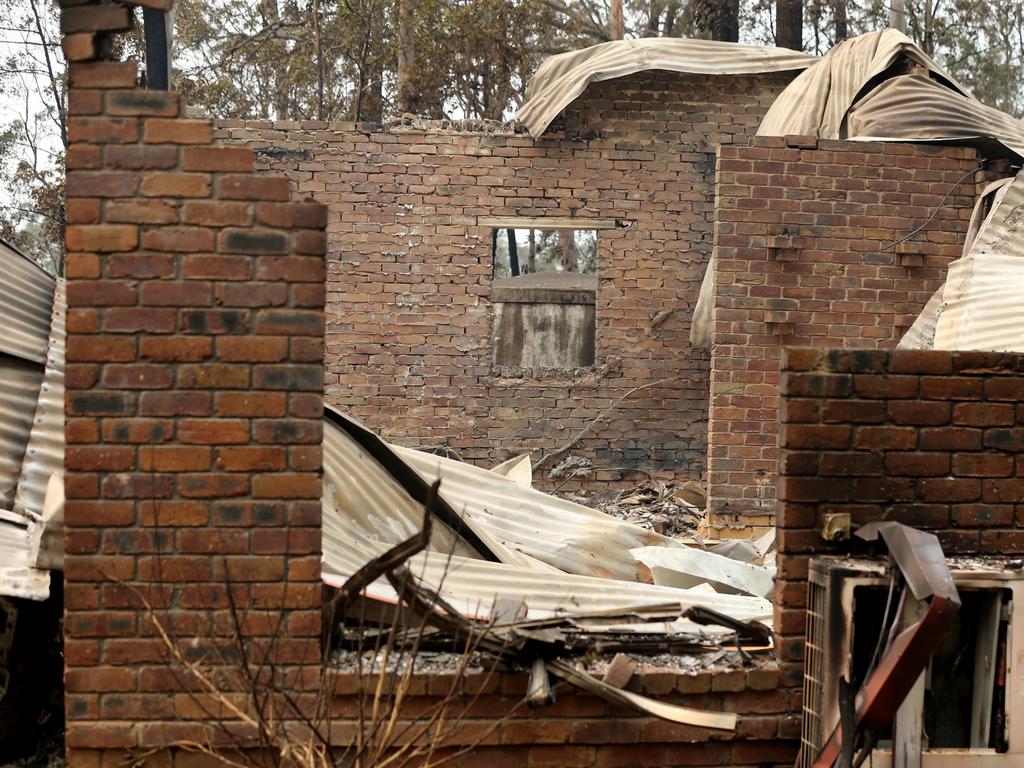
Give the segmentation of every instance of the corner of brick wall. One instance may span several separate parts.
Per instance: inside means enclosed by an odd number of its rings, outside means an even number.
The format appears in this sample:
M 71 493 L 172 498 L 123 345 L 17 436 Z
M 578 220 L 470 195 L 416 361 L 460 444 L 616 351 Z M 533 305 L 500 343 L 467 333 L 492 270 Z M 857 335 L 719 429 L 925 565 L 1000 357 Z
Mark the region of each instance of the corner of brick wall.
M 974 148 L 889 143 L 832 141 L 795 136 L 755 138 L 751 145 L 722 145 L 717 156 L 715 245 L 717 260 L 711 368 L 708 453 L 711 534 L 745 537 L 774 525 L 778 452 L 779 362 L 784 346 L 893 348 L 944 279 L 948 262 L 959 257 L 978 186 L 987 179 L 985 173 L 970 174 L 979 164 Z M 938 207 L 939 213 L 921 232 L 897 248 L 892 245 L 922 223 Z
M 64 1 L 61 23 L 69 66 L 66 239 L 68 291 L 66 430 L 65 650 L 68 764 L 97 765 L 97 750 L 159 749 L 184 739 L 205 740 L 207 714 L 188 689 L 188 675 L 175 669 L 143 603 L 143 595 L 175 639 L 192 654 L 213 654 L 233 645 L 228 590 L 244 618 L 247 647 L 254 654 L 272 646 L 280 669 L 300 690 L 318 684 L 321 655 L 320 527 L 325 208 L 317 202 L 291 202 L 287 178 L 253 173 L 250 149 L 216 145 L 209 120 L 183 118 L 178 94 L 139 89 L 136 63 L 102 60 L 111 36 L 130 28 L 132 8 L 116 3 L 81 4 Z
M 782 360 L 778 548 L 779 554 L 775 625 L 784 683 L 797 684 L 801 678 L 808 564 L 815 555 L 841 553 L 845 545 L 825 542 L 819 533 L 824 515 L 847 513 L 855 526 L 876 520 L 894 520 L 936 533 L 947 554 L 1021 555 L 1024 551 L 1024 521 L 1020 505 L 1024 491 L 1024 355 L 977 352 L 790 349 Z

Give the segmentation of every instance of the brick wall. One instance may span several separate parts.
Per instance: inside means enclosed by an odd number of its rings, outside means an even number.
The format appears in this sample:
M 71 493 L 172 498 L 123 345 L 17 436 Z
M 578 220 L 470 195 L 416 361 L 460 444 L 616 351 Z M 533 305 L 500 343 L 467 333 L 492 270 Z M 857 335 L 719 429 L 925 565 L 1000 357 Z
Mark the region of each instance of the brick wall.
M 721 535 L 747 535 L 751 527 L 773 525 L 777 458 L 779 360 L 784 346 L 892 348 L 945 278 L 947 262 L 959 256 L 975 196 L 978 160 L 974 149 L 919 145 L 843 142 L 793 138 L 759 138 L 750 146 L 723 146 L 718 157 L 716 243 L 718 260 L 712 354 L 708 468 L 712 526 Z M 921 233 L 896 249 L 887 247 L 923 223 L 938 206 L 939 212 Z M 942 199 L 962 179 L 948 199 Z
M 782 636 L 779 645 L 785 683 L 800 684 L 808 560 L 812 555 L 842 551 L 844 545 L 824 542 L 819 531 L 824 514 L 849 513 L 855 526 L 874 520 L 895 520 L 936 533 L 947 554 L 1024 554 L 1024 520 L 1019 503 L 1024 496 L 1024 357 L 1010 354 L 900 350 L 890 351 L 830 351 L 791 349 L 783 359 L 779 523 L 779 579 L 776 595 L 776 629 Z
M 66 242 L 68 282 L 66 432 L 66 699 L 69 766 L 100 765 L 93 749 L 162 747 L 181 739 L 203 739 L 204 708 L 189 693 L 190 679 L 170 662 L 142 598 L 191 658 L 232 665 L 228 588 L 243 616 L 248 651 L 261 654 L 276 633 L 279 668 L 300 691 L 304 681 L 318 677 L 320 654 L 320 536 L 324 207 L 314 202 L 291 202 L 287 178 L 253 173 L 251 150 L 215 144 L 210 120 L 183 119 L 177 95 L 137 89 L 136 63 L 98 60 L 112 35 L 130 27 L 130 9 L 118 4 L 78 4 L 65 0 L 61 19 L 70 80 Z
M 736 732 L 718 731 L 673 723 L 615 706 L 563 684 L 556 685 L 556 703 L 533 711 L 523 704 L 528 675 L 521 673 L 493 673 L 471 668 L 461 680 L 452 673 L 417 674 L 410 677 L 406 710 L 412 718 L 437 706 L 448 690 L 459 694 L 448 715 L 457 731 L 436 757 L 444 759 L 476 743 L 470 752 L 444 764 L 466 768 L 484 765 L 500 768 L 640 768 L 734 766 L 791 766 L 797 754 L 799 691 L 778 688 L 778 668 L 762 661 L 748 669 L 722 668 L 691 673 L 648 665 L 628 685 L 626 689 L 668 702 L 701 710 L 740 713 Z M 359 706 L 358 689 L 374 682 L 347 671 L 332 672 L 332 681 L 341 695 L 334 702 L 334 716 L 353 719 Z M 339 735 L 352 736 L 352 727 L 336 730 Z
M 666 383 L 637 392 L 575 446 L 574 452 L 593 458 L 597 471 L 591 479 L 615 481 L 635 467 L 666 476 L 700 477 L 704 471 L 707 429 L 708 353 L 689 346 L 690 321 L 712 245 L 714 152 L 717 144 L 749 140 L 765 110 L 792 76 L 708 77 L 663 72 L 641 74 L 591 85 L 560 122 L 539 140 L 501 126 L 457 123 L 397 123 L 384 128 L 346 124 L 222 121 L 219 135 L 255 148 L 262 167 L 287 172 L 298 190 L 329 205 L 328 248 L 327 396 L 394 441 L 421 447 L 449 446 L 468 460 L 491 464 L 525 450 L 559 448 L 631 388 L 667 379 Z M 573 372 L 497 369 L 492 365 L 491 228 L 478 222 L 488 216 L 610 218 L 627 226 L 599 232 L 596 366 Z

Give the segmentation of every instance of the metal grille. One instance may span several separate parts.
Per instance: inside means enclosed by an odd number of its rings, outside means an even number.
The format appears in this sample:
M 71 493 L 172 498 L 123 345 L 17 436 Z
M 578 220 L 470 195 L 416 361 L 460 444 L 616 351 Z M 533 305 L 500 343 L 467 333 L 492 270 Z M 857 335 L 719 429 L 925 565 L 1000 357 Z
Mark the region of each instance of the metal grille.
M 810 768 L 821 747 L 824 700 L 824 691 L 826 624 L 825 618 L 828 607 L 828 590 L 824 584 L 818 583 L 813 578 L 808 580 L 807 624 L 804 655 L 803 709 L 800 760 L 800 768 Z

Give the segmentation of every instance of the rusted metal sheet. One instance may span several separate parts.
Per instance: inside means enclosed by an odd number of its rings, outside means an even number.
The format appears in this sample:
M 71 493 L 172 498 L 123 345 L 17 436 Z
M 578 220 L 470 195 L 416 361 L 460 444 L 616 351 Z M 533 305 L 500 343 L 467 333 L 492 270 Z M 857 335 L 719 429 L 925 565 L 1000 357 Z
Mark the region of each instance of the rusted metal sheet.
M 534 137 L 540 136 L 559 113 L 582 93 L 590 83 L 624 77 L 641 71 L 658 70 L 711 75 L 733 75 L 802 70 L 817 61 L 817 57 L 787 49 L 725 42 L 671 38 L 643 38 L 632 40 L 617 40 L 550 57 L 543 62 L 528 84 L 526 100 L 517 112 L 517 119 L 525 125 Z
M 10 244 L 0 238 L 0 301 L 4 310 L 0 313 L 0 352 L 23 359 L 41 363 L 45 362 L 54 289 L 54 279 Z

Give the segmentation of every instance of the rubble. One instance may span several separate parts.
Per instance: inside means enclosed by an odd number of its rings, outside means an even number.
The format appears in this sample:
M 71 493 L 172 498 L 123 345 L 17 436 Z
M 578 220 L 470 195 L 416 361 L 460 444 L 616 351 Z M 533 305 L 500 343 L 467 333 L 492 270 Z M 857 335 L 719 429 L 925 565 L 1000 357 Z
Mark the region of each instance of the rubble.
M 646 481 L 631 488 L 587 494 L 582 491 L 565 497 L 600 511 L 607 515 L 639 527 L 671 537 L 694 534 L 703 516 L 703 508 L 689 501 L 683 495 L 683 487 L 656 481 Z M 697 498 L 692 490 L 687 492 L 689 498 Z
M 548 700 L 547 675 L 554 675 L 586 691 L 672 721 L 723 729 L 735 727 L 735 716 L 703 713 L 650 700 L 602 681 L 579 664 L 596 654 L 637 653 L 717 654 L 725 647 L 770 650 L 772 609 L 768 599 L 774 570 L 696 547 L 588 507 L 544 493 L 524 483 L 522 456 L 491 470 L 387 443 L 352 419 L 328 407 L 324 434 L 325 457 L 323 580 L 336 591 L 339 608 L 334 629 L 340 642 L 360 649 L 363 635 L 347 636 L 344 627 L 357 599 L 365 616 L 366 600 L 393 615 L 384 624 L 418 616 L 416 630 L 395 629 L 394 640 L 428 648 L 450 647 L 454 640 L 486 655 L 530 669 L 536 705 Z M 617 507 L 665 510 L 678 517 L 677 510 L 697 511 L 676 487 L 651 484 L 618 494 Z M 761 558 L 768 545 L 751 543 L 741 554 Z M 699 486 L 688 485 L 684 493 L 699 499 Z M 672 578 L 659 578 L 668 563 Z

